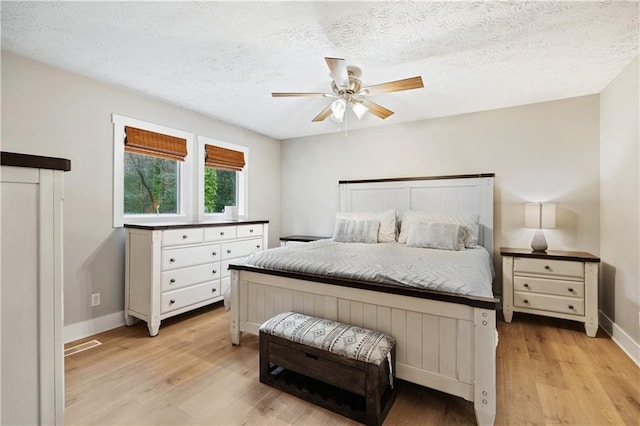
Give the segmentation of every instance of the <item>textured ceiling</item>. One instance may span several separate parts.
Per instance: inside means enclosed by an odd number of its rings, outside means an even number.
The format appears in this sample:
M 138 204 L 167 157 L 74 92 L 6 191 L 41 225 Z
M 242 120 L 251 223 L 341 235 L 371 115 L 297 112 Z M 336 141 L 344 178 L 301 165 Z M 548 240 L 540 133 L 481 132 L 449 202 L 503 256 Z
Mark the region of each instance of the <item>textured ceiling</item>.
M 324 98 L 271 98 L 271 91 L 330 92 L 330 75 L 323 58 L 329 56 L 345 58 L 348 64 L 361 67 L 364 86 L 421 75 L 426 88 L 374 96 L 370 99 L 396 112 L 385 120 L 369 115 L 359 121 L 352 113 L 347 124 L 349 129 L 377 126 L 598 93 L 638 54 L 639 2 L 559 2 L 119 2 L 1 2 L 2 48 L 65 69 L 100 80 L 133 89 L 180 106 L 279 139 L 339 131 L 338 124 L 328 119 L 319 124 L 310 120 L 332 100 Z

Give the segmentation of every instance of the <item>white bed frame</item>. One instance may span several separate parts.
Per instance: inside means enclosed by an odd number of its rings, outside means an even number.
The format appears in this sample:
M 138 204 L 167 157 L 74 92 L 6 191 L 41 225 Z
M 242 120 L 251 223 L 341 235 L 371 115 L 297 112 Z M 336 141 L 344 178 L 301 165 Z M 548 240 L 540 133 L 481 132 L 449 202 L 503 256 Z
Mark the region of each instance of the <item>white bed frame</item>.
M 477 424 L 492 425 L 495 419 L 496 401 L 496 311 L 498 300 L 491 298 L 468 297 L 417 290 L 399 290 L 383 286 L 275 271 L 263 271 L 239 265 L 231 265 L 231 336 L 233 344 L 240 344 L 241 332 L 258 335 L 258 328 L 264 321 L 281 312 L 294 311 L 387 332 L 396 339 L 396 371 L 399 378 L 473 401 Z M 397 208 L 399 217 L 407 209 L 449 213 L 470 212 L 480 214 L 480 242 L 491 254 L 493 250 L 493 173 L 485 175 L 355 181 L 340 181 L 340 211 L 374 211 Z

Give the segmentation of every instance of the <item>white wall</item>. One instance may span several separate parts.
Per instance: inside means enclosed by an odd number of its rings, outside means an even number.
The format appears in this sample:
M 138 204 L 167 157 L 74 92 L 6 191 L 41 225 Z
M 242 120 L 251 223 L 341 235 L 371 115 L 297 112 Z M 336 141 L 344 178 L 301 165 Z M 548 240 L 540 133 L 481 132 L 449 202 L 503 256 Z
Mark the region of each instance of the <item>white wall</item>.
M 639 364 L 640 361 L 640 180 L 639 83 L 639 62 L 637 56 L 618 77 L 614 79 L 600 95 L 600 105 L 601 125 L 600 131 L 601 203 L 600 209 L 601 219 L 601 254 L 603 270 L 600 296 L 600 308 L 612 323 L 610 333 L 624 346 L 635 349 L 627 349 Z
M 557 229 L 545 231 L 550 249 L 584 251 L 599 255 L 599 101 L 597 95 L 576 98 L 357 131 L 349 131 L 348 136 L 343 134 L 323 135 L 283 141 L 281 154 L 282 178 L 282 208 L 281 225 L 283 234 L 308 234 L 331 235 L 334 215 L 338 207 L 338 180 L 344 179 L 450 175 L 495 172 L 495 247 L 529 247 L 534 230 L 524 228 L 524 203 L 532 201 L 552 201 L 557 203 Z M 496 293 L 501 293 L 498 276 Z M 493 255 L 497 266 L 500 257 Z
M 64 279 L 65 325 L 74 324 L 122 311 L 124 301 L 124 229 L 112 229 L 112 161 L 113 129 L 110 116 L 114 113 L 220 140 L 248 146 L 250 150 L 250 167 L 249 204 L 250 218 L 270 220 L 270 246 L 278 245 L 280 208 L 280 142 L 244 129 L 209 118 L 137 93 L 102 83 L 3 51 L 2 56 L 2 150 L 71 159 L 72 170 L 65 174 L 64 232 Z M 90 294 L 101 292 L 101 306 L 90 308 Z

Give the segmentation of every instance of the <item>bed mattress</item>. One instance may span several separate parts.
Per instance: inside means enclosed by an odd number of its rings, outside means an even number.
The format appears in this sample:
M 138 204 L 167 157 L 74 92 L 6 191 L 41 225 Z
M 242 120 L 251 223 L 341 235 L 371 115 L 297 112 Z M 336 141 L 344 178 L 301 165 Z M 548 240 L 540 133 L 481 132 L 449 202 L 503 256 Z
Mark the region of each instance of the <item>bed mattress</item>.
M 321 240 L 294 246 L 276 248 L 255 253 L 246 258 L 243 264 L 251 267 L 341 278 L 380 283 L 401 285 L 457 294 L 485 297 L 493 297 L 492 284 L 494 273 L 491 257 L 485 248 L 479 247 L 456 251 L 408 247 L 404 244 L 392 243 L 365 244 L 361 243 L 340 243 L 329 240 Z

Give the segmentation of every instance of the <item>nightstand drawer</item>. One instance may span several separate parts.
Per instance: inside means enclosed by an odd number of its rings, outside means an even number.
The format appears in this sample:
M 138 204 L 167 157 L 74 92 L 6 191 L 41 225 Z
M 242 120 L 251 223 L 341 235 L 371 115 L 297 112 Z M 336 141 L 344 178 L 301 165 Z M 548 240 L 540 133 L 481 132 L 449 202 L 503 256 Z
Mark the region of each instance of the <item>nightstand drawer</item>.
M 543 259 L 516 257 L 514 260 L 514 273 L 524 273 L 571 277 L 584 278 L 584 263 L 582 262 L 563 261 L 559 260 Z
M 579 298 L 565 297 L 539 294 L 514 291 L 513 302 L 514 306 L 525 308 L 563 313 L 577 315 L 584 315 L 584 300 Z
M 543 293 L 562 296 L 582 298 L 584 297 L 584 282 L 561 280 L 556 280 L 540 278 L 535 278 L 519 276 L 514 276 L 513 281 L 515 291 L 539 293 Z

